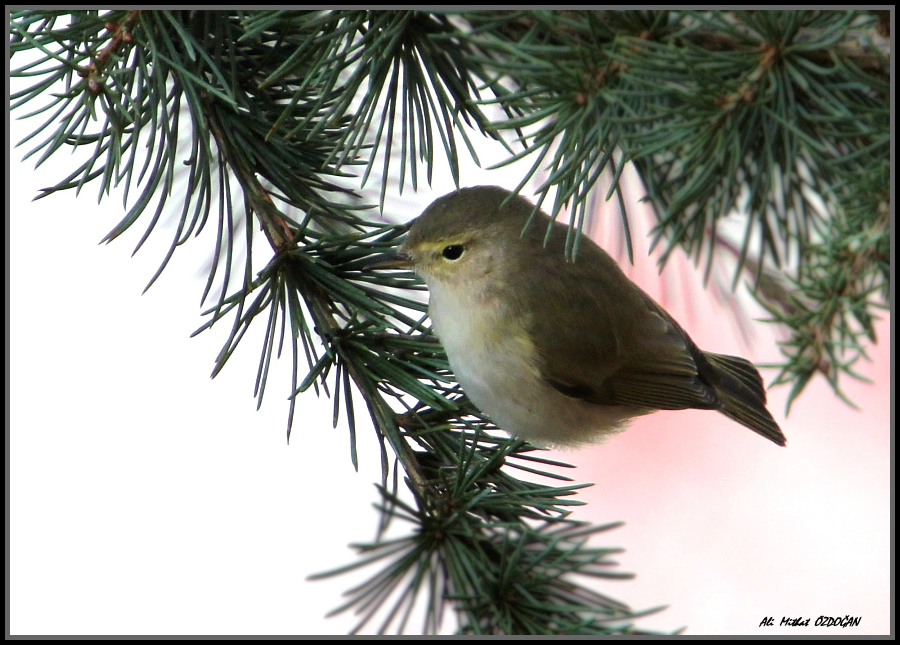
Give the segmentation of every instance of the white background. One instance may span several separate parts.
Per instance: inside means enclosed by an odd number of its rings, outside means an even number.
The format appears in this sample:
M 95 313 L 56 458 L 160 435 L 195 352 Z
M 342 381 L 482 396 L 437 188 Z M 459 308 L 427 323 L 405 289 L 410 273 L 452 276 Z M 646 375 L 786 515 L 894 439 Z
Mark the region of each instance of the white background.
M 96 244 L 124 213 L 120 197 L 97 203 L 95 186 L 31 202 L 37 191 L 64 176 L 69 155 L 59 154 L 51 170 L 36 172 L 17 149 L 11 154 L 9 235 L 10 397 L 9 480 L 11 634 L 344 634 L 355 624 L 352 615 L 325 619 L 357 576 L 310 582 L 306 576 L 354 561 L 348 544 L 373 540 L 379 463 L 374 436 L 360 409 L 360 470 L 351 468 L 347 427 L 331 428 L 331 401 L 304 395 L 290 446 L 285 441 L 288 359 L 272 374 L 265 404 L 257 413 L 252 395 L 261 337 L 249 338 L 214 382 L 208 378 L 227 328 L 187 338 L 202 322 L 199 303 L 210 244 L 194 240 L 182 248 L 155 287 L 140 295 L 164 255 L 170 233 L 163 227 L 135 257 L 129 257 L 144 225 L 106 247 Z M 790 440 L 783 450 L 711 412 L 661 413 L 645 419 L 607 444 L 558 457 L 578 464 L 575 479 L 598 484 L 584 493 L 580 517 L 601 523 L 624 519 L 626 526 L 598 538 L 597 544 L 625 547 L 620 569 L 640 574 L 633 582 L 600 582 L 600 590 L 639 609 L 668 604 L 669 609 L 639 621 L 637 626 L 697 634 L 886 634 L 889 630 L 889 430 L 890 338 L 887 314 L 872 363 L 859 367 L 876 385 L 850 384 L 847 389 L 863 410 L 852 411 L 816 380 L 784 421 L 784 389 L 773 392 L 771 406 Z M 682 322 L 702 348 L 769 360 L 777 358 L 775 330 L 756 324 L 750 348 L 733 330 L 734 313 L 717 307 L 692 272 L 675 263 L 665 282 L 656 280 L 654 264 L 638 251 L 636 278 Z M 759 628 L 765 618 L 822 616 L 862 616 L 858 629 Z M 521 175 L 467 168 L 462 185 L 498 183 L 512 188 Z M 440 186 L 419 188 L 423 205 L 452 188 L 445 176 Z M 13 142 L 26 131 L 13 123 Z

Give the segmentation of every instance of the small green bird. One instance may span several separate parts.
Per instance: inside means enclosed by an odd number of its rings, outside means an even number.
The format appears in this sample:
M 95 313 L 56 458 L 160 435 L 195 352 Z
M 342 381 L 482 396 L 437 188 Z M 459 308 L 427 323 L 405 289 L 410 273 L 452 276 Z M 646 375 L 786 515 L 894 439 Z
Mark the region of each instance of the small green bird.
M 575 262 L 566 259 L 564 251 L 568 228 L 538 211 L 529 223 L 534 207 L 528 200 L 498 187 L 464 188 L 436 200 L 413 222 L 394 266 L 411 266 L 425 280 L 430 292 L 429 314 L 460 384 L 474 403 L 507 432 L 542 446 L 572 446 L 592 442 L 623 428 L 634 417 L 658 410 L 699 409 L 716 410 L 783 447 L 787 440 L 766 407 L 766 392 L 759 372 L 746 359 L 701 351 L 673 318 L 621 272 L 615 261 L 587 237 L 582 237 Z

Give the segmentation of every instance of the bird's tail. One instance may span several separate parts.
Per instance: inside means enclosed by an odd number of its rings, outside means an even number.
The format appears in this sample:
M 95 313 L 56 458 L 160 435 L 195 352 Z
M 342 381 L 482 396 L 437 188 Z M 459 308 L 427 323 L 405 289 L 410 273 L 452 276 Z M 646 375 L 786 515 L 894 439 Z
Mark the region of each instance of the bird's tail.
M 716 385 L 716 392 L 722 404 L 719 411 L 736 421 L 781 446 L 785 446 L 786 439 L 780 428 L 766 407 L 766 394 L 762 378 L 754 366 L 747 360 L 737 357 L 704 352 L 705 358 L 718 370 L 721 380 Z

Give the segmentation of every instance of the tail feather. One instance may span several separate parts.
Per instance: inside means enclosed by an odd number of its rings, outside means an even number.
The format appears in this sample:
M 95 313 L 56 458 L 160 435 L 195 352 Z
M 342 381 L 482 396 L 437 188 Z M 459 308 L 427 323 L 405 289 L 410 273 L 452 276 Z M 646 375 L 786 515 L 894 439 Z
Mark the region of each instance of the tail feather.
M 716 385 L 716 392 L 722 404 L 720 412 L 781 446 L 786 445 L 786 438 L 775 420 L 766 408 L 766 393 L 761 376 L 750 362 L 742 358 L 704 352 L 704 356 L 717 371 L 722 380 Z

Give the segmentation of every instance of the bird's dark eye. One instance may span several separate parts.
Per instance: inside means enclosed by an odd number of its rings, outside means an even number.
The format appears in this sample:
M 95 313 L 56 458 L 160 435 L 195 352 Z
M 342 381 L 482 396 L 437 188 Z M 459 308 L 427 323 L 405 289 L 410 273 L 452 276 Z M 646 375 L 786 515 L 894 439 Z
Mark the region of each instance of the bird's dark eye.
M 459 259 L 463 254 L 465 249 L 464 245 L 456 244 L 445 246 L 440 254 L 446 259 L 453 261 Z

